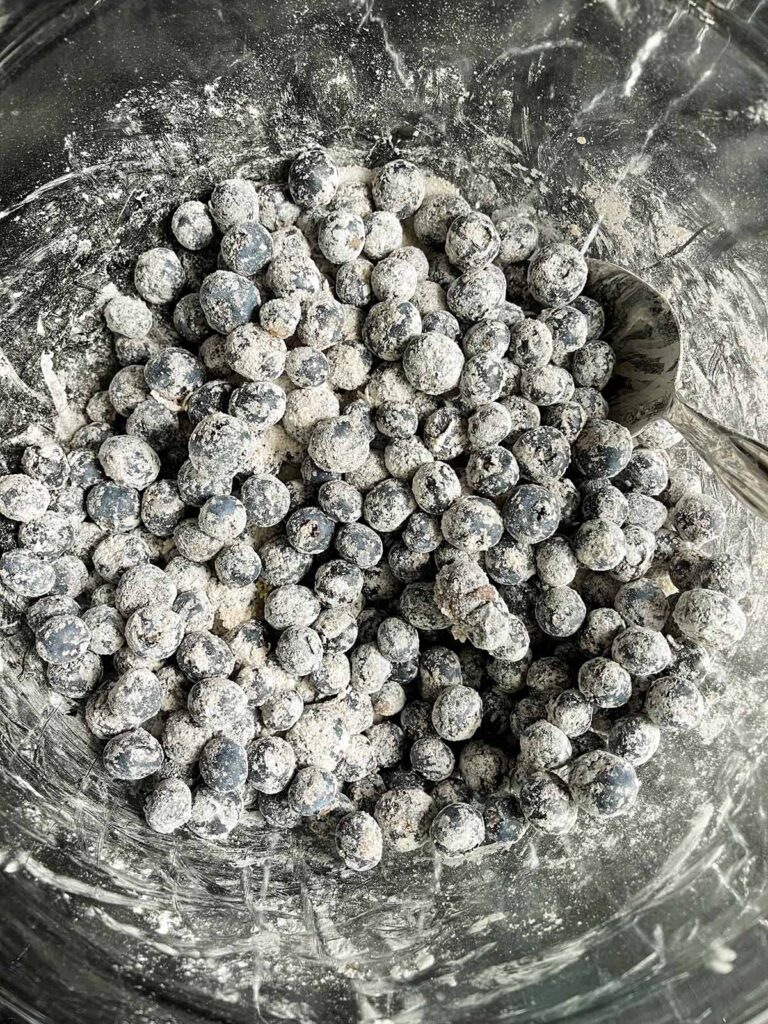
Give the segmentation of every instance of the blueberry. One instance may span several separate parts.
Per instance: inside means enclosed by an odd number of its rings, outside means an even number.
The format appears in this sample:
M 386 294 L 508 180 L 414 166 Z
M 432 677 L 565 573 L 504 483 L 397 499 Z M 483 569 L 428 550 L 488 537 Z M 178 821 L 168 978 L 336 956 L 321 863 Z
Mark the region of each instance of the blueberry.
M 355 871 L 367 871 L 376 867 L 381 860 L 383 845 L 383 839 L 381 829 L 375 819 L 369 814 L 363 811 L 356 811 L 344 816 L 337 825 L 335 835 L 336 848 L 346 867 Z
M 192 796 L 189 786 L 181 779 L 172 777 L 161 780 L 147 796 L 144 802 L 144 813 L 146 822 L 150 829 L 161 834 L 170 834 L 188 822 L 192 809 Z
M 576 591 L 566 586 L 548 588 L 537 600 L 535 608 L 536 620 L 541 629 L 549 636 L 560 637 L 572 636 L 581 626 L 586 615 L 586 608 L 582 599 Z
M 626 520 L 629 513 L 629 505 L 628 498 L 606 478 L 597 478 L 588 481 L 588 486 L 584 487 L 581 510 L 583 518 L 587 520 L 596 519 L 604 519 L 621 526 Z
M 618 475 L 630 461 L 633 451 L 631 435 L 626 427 L 609 420 L 591 420 L 573 443 L 573 456 L 576 467 L 587 477 L 604 477 L 611 478 Z
M 519 798 L 523 814 L 528 823 L 548 834 L 565 834 L 573 829 L 577 817 L 577 809 L 572 799 L 568 786 L 556 774 L 539 771 L 526 776 L 521 783 Z
M 590 341 L 573 354 L 571 362 L 571 370 L 575 383 L 581 387 L 588 387 L 600 390 L 606 386 L 614 371 L 616 356 L 610 345 L 601 341 Z
M 477 732 L 482 720 L 482 702 L 475 690 L 463 685 L 453 685 L 441 690 L 434 703 L 432 713 L 432 723 L 438 735 L 451 743 L 469 739 Z
M 669 645 L 662 634 L 650 629 L 638 626 L 631 626 L 621 632 L 614 638 L 611 649 L 613 659 L 633 675 L 647 676 L 659 673 L 669 666 L 672 657 Z
M 133 566 L 149 562 L 150 552 L 144 539 L 137 533 L 125 533 L 108 536 L 97 545 L 93 553 L 93 567 L 101 578 L 108 581 L 115 580 L 127 569 Z
M 529 401 L 540 407 L 546 408 L 568 402 L 573 399 L 575 392 L 573 380 L 570 373 L 564 368 L 553 365 L 549 365 L 541 368 L 522 371 L 520 378 L 520 393 Z
M 469 213 L 469 207 L 467 201 L 460 195 L 453 193 L 439 193 L 426 196 L 415 213 L 414 220 L 414 230 L 419 241 L 431 246 L 441 246 L 445 243 L 448 231 L 452 223 L 459 215 Z
M 649 688 L 645 703 L 645 713 L 658 728 L 680 731 L 686 731 L 697 727 L 703 717 L 705 708 L 703 698 L 700 691 L 694 682 L 675 675 L 657 677 Z
M 384 620 L 379 626 L 377 633 L 377 643 L 380 651 L 390 662 L 399 663 L 408 661 L 418 656 L 419 648 L 419 638 L 418 631 L 412 626 L 397 617 L 391 617 Z
M 303 702 L 299 694 L 292 690 L 281 690 L 264 700 L 259 707 L 263 723 L 266 728 L 276 732 L 283 732 L 291 728 L 300 718 L 304 709 Z
M 259 795 L 258 806 L 260 812 L 269 826 L 274 829 L 281 830 L 287 830 L 295 828 L 301 822 L 301 816 L 288 801 L 287 794 L 269 794 L 263 793 Z
M 635 491 L 645 495 L 653 496 L 662 493 L 668 484 L 668 464 L 662 453 L 653 449 L 639 447 L 634 450 L 629 462 L 618 478 L 620 484 L 628 491 Z
M 529 258 L 536 249 L 538 242 L 538 229 L 534 223 L 520 215 L 512 207 L 503 207 L 493 211 L 492 219 L 499 233 L 501 244 L 499 254 L 499 261 L 502 265 L 521 262 Z
M 197 200 L 189 200 L 180 204 L 174 212 L 171 222 L 171 229 L 176 239 L 184 248 L 195 251 L 203 249 L 214 239 L 214 226 L 207 208 L 205 204 Z
M 42 482 L 24 474 L 13 474 L 0 478 L 0 513 L 8 519 L 18 522 L 27 523 L 40 518 L 44 515 L 50 503 L 51 497 L 47 486 Z
M 629 762 L 609 751 L 595 750 L 576 759 L 569 777 L 570 790 L 577 805 L 592 817 L 609 818 L 626 814 L 636 802 L 640 784 L 633 766 Z
M 514 844 L 520 841 L 529 829 L 529 825 L 523 816 L 520 806 L 515 798 L 511 795 L 494 797 L 486 802 L 484 810 L 485 838 L 486 843 L 491 844 L 497 843 Z
M 332 773 L 321 769 L 315 766 L 308 766 L 297 771 L 292 780 L 288 789 L 288 805 L 302 817 L 315 817 L 332 808 L 338 796 L 338 782 Z
M 491 445 L 471 455 L 466 468 L 467 484 L 478 494 L 487 498 L 497 498 L 504 497 L 511 493 L 519 478 L 519 467 L 515 456 L 507 449 L 498 445 Z
M 277 658 L 283 668 L 292 675 L 302 676 L 308 674 L 320 665 L 323 654 L 322 644 L 317 633 L 309 627 L 299 626 L 292 626 L 284 630 L 277 642 L 275 652 Z
M 504 369 L 501 361 L 488 354 L 470 357 L 461 372 L 461 377 L 459 382 L 461 399 L 469 409 L 476 409 L 499 398 L 505 381 Z
M 277 525 L 284 519 L 289 509 L 290 497 L 287 487 L 276 477 L 268 474 L 250 476 L 244 481 L 241 490 L 241 499 L 246 511 L 249 524 L 260 527 L 269 527 Z
M 189 518 L 181 521 L 174 530 L 173 539 L 179 554 L 190 561 L 202 564 L 215 557 L 218 552 L 222 547 L 222 542 L 211 537 L 203 532 L 199 527 L 196 519 Z
M 194 683 L 215 676 L 229 676 L 234 668 L 234 659 L 230 649 L 224 640 L 208 632 L 188 632 L 179 645 L 176 654 L 177 664 L 186 677 Z
M 97 451 L 105 439 L 112 436 L 114 432 L 112 426 L 106 423 L 91 422 L 79 428 L 72 436 L 70 440 L 70 445 L 75 448 L 87 448 L 93 451 Z M 140 403 L 146 396 L 146 388 L 136 395 L 136 404 Z
M 248 323 L 255 309 L 260 305 L 261 299 L 258 288 L 248 278 L 227 270 L 217 270 L 205 277 L 200 287 L 199 298 L 204 315 L 211 329 L 220 334 L 226 335 L 241 325 Z
M 553 344 L 553 353 L 556 358 L 573 353 L 584 346 L 587 341 L 589 323 L 584 313 L 575 306 L 566 305 L 555 308 L 543 309 L 539 315 L 539 319 L 546 324 L 552 334 Z
M 70 518 L 58 513 L 49 511 L 43 518 L 20 524 L 18 531 L 18 544 L 30 552 L 48 559 L 57 557 L 73 547 L 75 536 L 75 530 Z
M 666 595 L 660 586 L 651 579 L 644 578 L 628 582 L 618 590 L 615 601 L 616 610 L 628 624 L 636 625 L 655 630 L 662 630 L 666 624 L 669 613 L 669 607 Z
M 417 470 L 413 477 L 411 484 L 414 496 L 420 508 L 429 513 L 438 514 L 445 512 L 460 496 L 461 488 L 455 472 L 447 463 L 438 461 L 426 463 Z
M 232 475 L 220 474 L 216 465 L 212 471 L 199 469 L 188 460 L 180 466 L 176 478 L 176 482 L 179 498 L 184 504 L 201 508 L 209 498 L 215 495 L 223 496 L 230 494 L 232 487 Z
M 273 587 L 286 584 L 299 582 L 309 570 L 312 563 L 311 556 L 299 552 L 293 547 L 285 536 L 279 536 L 271 539 L 262 544 L 258 552 L 262 560 L 262 579 L 266 585 Z
M 103 752 L 104 768 L 111 777 L 122 780 L 135 781 L 151 776 L 161 768 L 163 760 L 163 751 L 159 741 L 143 729 L 136 729 L 118 734 L 108 741 Z
M 140 500 L 138 492 L 135 488 L 110 481 L 95 484 L 87 493 L 86 504 L 89 517 L 104 530 L 115 533 L 124 533 L 134 529 L 140 522 Z
M 260 557 L 249 542 L 240 540 L 223 549 L 216 555 L 214 564 L 218 579 L 226 585 L 234 587 L 243 587 L 248 586 L 257 580 L 261 574 L 262 564 Z
M 591 298 L 584 295 L 580 295 L 574 301 L 574 307 L 584 314 L 587 319 L 587 337 L 591 339 L 599 337 L 602 333 L 605 323 L 605 314 L 603 309 L 598 302 Z
M 500 243 L 498 231 L 490 218 L 483 214 L 475 211 L 461 213 L 452 221 L 446 235 L 445 244 L 446 254 L 452 263 L 462 271 L 482 267 L 494 260 L 499 251 Z
M 607 519 L 593 519 L 585 522 L 578 528 L 573 538 L 573 549 L 576 557 L 580 564 L 595 571 L 603 572 L 617 567 L 627 555 L 627 545 L 625 535 L 615 523 Z
M 52 591 L 55 585 L 56 577 L 53 567 L 41 557 L 24 549 L 6 551 L 0 557 L 0 580 L 8 589 L 21 596 L 29 598 L 40 597 Z
M 709 542 L 721 536 L 726 526 L 726 516 L 722 505 L 713 497 L 700 494 L 690 494 L 682 497 L 675 506 L 673 512 L 673 519 L 675 527 L 684 540 L 697 545 Z
M 179 429 L 177 413 L 155 399 L 150 398 L 138 405 L 127 419 L 126 432 L 156 451 L 167 451 L 174 448 L 178 441 Z M 144 479 L 149 479 L 153 471 L 151 455 L 146 457 L 145 464 Z M 111 438 L 107 441 L 117 441 L 121 438 Z M 106 441 L 101 446 L 100 453 L 105 448 Z M 119 453 L 119 448 L 115 446 Z
M 391 674 L 392 664 L 388 658 L 384 656 L 374 643 L 361 643 L 353 651 L 350 658 L 351 670 L 351 683 L 354 690 L 363 693 L 375 693 L 379 691 Z
M 362 495 L 350 484 L 341 480 L 331 480 L 322 484 L 318 491 L 318 503 L 327 516 L 339 523 L 355 523 L 362 515 Z
M 454 856 L 465 854 L 482 843 L 485 837 L 485 827 L 483 817 L 479 810 L 467 803 L 454 803 L 444 807 L 437 812 L 430 828 L 430 835 L 437 851 L 445 855 Z
M 103 481 L 104 476 L 96 453 L 86 449 L 70 451 L 68 458 L 70 485 L 82 488 L 88 488 L 99 482 Z
M 224 354 L 227 365 L 231 370 L 250 381 L 270 381 L 279 377 L 283 372 L 286 361 L 286 347 L 284 341 L 255 324 L 246 323 L 233 329 L 227 336 L 224 346 Z
M 272 257 L 272 239 L 268 231 L 257 221 L 243 221 L 229 227 L 221 240 L 220 257 L 225 266 L 236 273 L 247 276 L 255 275 L 265 267 Z
M 131 651 L 138 656 L 150 659 L 163 659 L 172 656 L 179 646 L 183 636 L 183 624 L 179 616 L 169 608 L 161 605 L 153 605 L 137 609 L 127 620 L 125 634 L 127 643 Z
M 672 616 L 681 633 L 688 639 L 716 649 L 728 649 L 743 638 L 746 630 L 746 618 L 743 611 L 734 599 L 716 591 L 704 589 L 693 589 L 681 594 L 674 608 Z
M 53 616 L 64 615 L 77 617 L 81 612 L 75 600 L 67 595 L 49 595 L 33 602 L 26 610 L 26 622 L 35 635 L 47 620 Z
M 445 336 L 454 341 L 458 341 L 462 332 L 459 324 L 455 317 L 445 309 L 441 309 L 426 314 L 422 316 L 422 329 L 424 333 L 435 333 Z
M 411 337 L 419 335 L 421 328 L 421 318 L 415 307 L 406 300 L 388 300 L 371 306 L 366 317 L 363 330 L 363 340 L 374 355 L 383 360 L 394 361 L 403 357 Z M 416 357 L 412 355 L 403 368 L 416 363 Z M 454 384 L 444 388 L 448 391 Z
M 143 301 L 134 297 L 123 295 L 118 295 L 108 301 L 104 307 L 104 315 L 107 326 L 113 333 L 128 338 L 140 338 L 144 336 L 151 330 L 153 322 L 152 313 Z
M 199 761 L 200 774 L 204 784 L 216 793 L 228 793 L 239 789 L 245 782 L 248 775 L 248 759 L 245 751 L 241 745 L 226 737 L 218 735 L 212 738 L 203 749 Z
M 368 455 L 369 445 L 367 437 L 353 417 L 349 416 L 339 416 L 320 420 L 312 432 L 307 449 L 310 456 L 318 466 L 327 471 L 339 473 L 348 473 L 360 468 Z
M 234 225 L 255 220 L 259 218 L 259 198 L 255 187 L 252 182 L 234 177 L 218 183 L 212 191 L 208 206 L 211 215 L 220 231 L 225 232 Z
M 464 352 L 467 357 L 483 354 L 489 354 L 500 359 L 506 354 L 510 344 L 510 328 L 505 324 L 497 320 L 485 320 L 471 326 L 464 334 L 462 341 L 462 345 Z
M 645 763 L 651 759 L 657 751 L 660 741 L 660 731 L 657 725 L 644 715 L 636 714 L 626 716 L 615 723 L 611 729 L 608 738 L 608 749 L 613 753 L 636 767 Z
M 517 585 L 532 577 L 535 573 L 536 569 L 533 550 L 527 543 L 517 541 L 511 537 L 503 536 L 497 544 L 488 549 L 485 553 L 485 569 L 489 576 L 494 582 L 509 586 Z
M 501 516 L 492 502 L 484 498 L 473 496 L 459 497 L 442 516 L 441 525 L 443 534 L 447 542 L 463 551 L 474 553 L 487 550 L 499 542 L 502 536 L 504 527 Z
M 176 254 L 168 248 L 158 247 L 144 252 L 138 257 L 134 272 L 134 284 L 140 296 L 148 302 L 155 304 L 163 304 L 174 300 L 184 287 L 186 276 L 183 268 Z
M 55 578 L 50 593 L 55 594 L 65 594 L 72 597 L 79 597 L 87 587 L 89 580 L 89 571 L 83 560 L 73 554 L 64 554 L 55 559 L 52 563 Z
M 348 262 L 344 262 L 338 269 L 335 284 L 337 296 L 341 302 L 360 308 L 364 308 L 370 304 L 373 294 L 371 284 L 373 265 L 370 261 L 364 258 L 351 258 Z M 328 244 L 327 248 L 336 255 L 341 255 L 340 251 Z M 342 217 L 340 213 L 331 215 L 331 217 Z M 349 221 L 349 227 L 354 228 L 354 222 Z
M 187 826 L 192 833 L 200 838 L 211 840 L 225 839 L 238 823 L 241 811 L 241 799 L 236 793 L 217 793 L 205 786 L 200 786 L 194 794 L 191 814 Z
M 629 672 L 615 661 L 602 657 L 596 657 L 584 663 L 579 670 L 578 681 L 580 691 L 599 707 L 610 708 L 623 706 L 628 702 L 632 693 L 632 681 Z
M 456 408 L 444 407 L 431 414 L 426 420 L 423 431 L 424 442 L 436 459 L 448 461 L 457 457 L 468 449 L 467 425 L 465 419 Z
M 88 651 L 79 658 L 60 664 L 48 664 L 46 671 L 46 680 L 51 689 L 60 694 L 71 699 L 77 699 L 85 696 L 97 686 L 102 676 L 102 660 L 97 654 Z M 86 724 L 92 729 L 86 714 Z
M 560 505 L 552 491 L 538 484 L 525 484 L 518 487 L 506 502 L 503 508 L 503 520 L 505 529 L 516 540 L 527 543 L 537 543 L 548 538 L 556 532 L 560 518 Z
M 574 441 L 586 424 L 588 419 L 587 413 L 579 403 L 572 400 L 544 407 L 542 420 L 545 425 L 558 428 L 570 443 Z
M 243 503 L 232 495 L 223 495 L 210 497 L 202 507 L 198 516 L 198 525 L 203 532 L 216 539 L 225 542 L 232 542 L 244 532 L 247 522 L 247 512 Z
M 153 717 L 160 710 L 163 694 L 163 689 L 156 674 L 146 669 L 131 669 L 119 676 L 109 689 L 107 695 L 107 703 L 111 712 L 131 726 L 137 726 Z
M 334 198 L 338 185 L 338 169 L 327 151 L 320 147 L 310 147 L 299 152 L 292 162 L 289 171 L 288 183 L 292 198 L 301 208 L 310 209 L 326 205 Z
M 553 695 L 549 700 L 547 712 L 549 722 L 556 726 L 569 738 L 581 736 L 590 729 L 592 723 L 593 709 L 592 702 L 579 690 L 570 688 Z
M 749 594 L 752 587 L 752 576 L 750 568 L 738 555 L 730 553 L 713 556 L 704 563 L 700 576 L 701 584 L 704 589 L 720 592 L 731 598 L 740 599 Z
M 106 475 L 117 483 L 140 491 L 144 489 L 156 479 L 160 470 L 160 459 L 152 447 L 139 437 L 120 435 L 105 440 L 99 450 L 99 459 Z
M 60 664 L 76 660 L 85 654 L 90 645 L 91 635 L 87 626 L 80 618 L 70 614 L 59 614 L 46 619 L 37 631 L 36 638 L 36 648 L 40 657 L 47 663 Z
M 280 793 L 287 787 L 296 769 L 296 758 L 291 744 L 279 737 L 263 737 L 255 742 L 251 747 L 248 754 L 249 766 L 249 781 L 260 793 L 273 794 Z
M 55 490 L 65 485 L 69 475 L 67 456 L 61 445 L 54 441 L 44 441 L 28 445 L 21 456 L 21 469 L 26 476 L 38 481 L 51 490 Z
M 547 307 L 556 307 L 570 304 L 577 298 L 584 287 L 587 277 L 587 266 L 586 261 L 580 252 L 567 243 L 552 243 L 534 251 L 529 264 L 527 280 L 530 291 L 536 301 Z
M 631 492 L 626 495 L 627 509 L 626 521 L 630 524 L 643 527 L 655 534 L 664 526 L 667 516 L 667 510 L 663 503 L 647 495 L 636 492 Z
M 301 346 L 290 351 L 287 356 L 285 366 L 286 376 L 298 387 L 316 387 L 322 385 L 329 377 L 331 369 L 328 359 L 321 351 L 305 346 Z
M 415 554 L 428 554 L 438 548 L 444 541 L 438 517 L 421 512 L 416 512 L 411 515 L 407 521 L 402 534 L 402 541 L 405 547 Z
M 374 816 L 381 829 L 385 842 L 397 852 L 409 852 L 417 849 L 427 842 L 431 823 L 435 813 L 435 807 L 432 800 L 423 790 L 416 788 L 398 788 L 384 793 L 376 802 Z
M 545 321 L 540 319 L 527 318 L 519 321 L 513 325 L 510 331 L 510 356 L 514 364 L 524 370 L 531 370 L 545 367 L 550 361 L 553 351 L 553 338 L 549 327 Z
M 146 384 L 150 391 L 163 398 L 174 401 L 182 402 L 189 398 L 192 393 L 203 384 L 205 379 L 204 368 L 198 359 L 180 347 L 169 346 L 162 349 L 148 360 L 144 368 L 144 376 Z M 110 395 L 112 395 L 112 385 L 110 385 Z M 140 403 L 136 400 L 134 407 Z
M 259 323 L 263 329 L 277 338 L 284 340 L 293 337 L 301 316 L 301 305 L 297 300 L 288 297 L 271 299 L 259 306 Z
M 194 427 L 188 442 L 189 460 L 198 471 L 220 475 L 232 475 L 243 469 L 253 444 L 253 437 L 247 426 L 240 419 L 225 413 L 215 412 L 207 415 Z
M 399 481 L 388 479 L 372 487 L 365 496 L 363 506 L 363 516 L 369 526 L 377 531 L 389 532 L 401 526 L 416 507 L 410 487 Z
M 570 463 L 570 446 L 564 435 L 554 427 L 541 426 L 524 432 L 516 440 L 512 448 L 522 475 L 536 483 L 545 484 L 552 480 L 562 477 Z

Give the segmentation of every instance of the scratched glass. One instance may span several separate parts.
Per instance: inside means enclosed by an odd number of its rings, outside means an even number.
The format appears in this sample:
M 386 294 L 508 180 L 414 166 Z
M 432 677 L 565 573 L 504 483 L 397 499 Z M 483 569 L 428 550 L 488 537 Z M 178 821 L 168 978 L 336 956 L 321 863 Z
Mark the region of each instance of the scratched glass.
M 426 2 L 227 4 L 149 0 L 31 4 L 0 0 L 0 311 L 0 432 L 6 439 L 56 415 L 71 430 L 87 392 L 109 377 L 109 346 L 92 308 L 107 280 L 124 281 L 134 255 L 157 237 L 156 214 L 234 170 L 261 178 L 283 171 L 285 153 L 312 138 L 334 147 L 348 163 L 379 163 L 396 148 L 461 185 L 471 201 L 490 206 L 506 200 L 534 212 L 546 228 L 642 275 L 671 298 L 688 345 L 682 392 L 696 407 L 747 433 L 765 437 L 768 188 L 765 14 L 744 3 L 726 11 L 705 0 L 684 4 L 630 0 L 577 2 L 434 0 Z M 468 1021 L 744 1021 L 758 1019 L 768 1004 L 767 948 L 765 631 L 755 627 L 701 735 L 673 739 L 645 770 L 641 803 L 631 819 L 467 861 L 438 870 L 428 854 L 389 862 L 375 876 L 339 879 L 324 840 L 263 833 L 251 819 L 224 848 L 150 834 L 122 793 L 103 778 L 81 723 L 46 692 L 12 603 L 4 598 L 0 680 L 0 1000 L 23 1020 L 70 1024 L 280 1020 L 430 1022 Z M 754 618 L 764 615 L 765 528 L 736 509 L 733 529 L 759 576 Z

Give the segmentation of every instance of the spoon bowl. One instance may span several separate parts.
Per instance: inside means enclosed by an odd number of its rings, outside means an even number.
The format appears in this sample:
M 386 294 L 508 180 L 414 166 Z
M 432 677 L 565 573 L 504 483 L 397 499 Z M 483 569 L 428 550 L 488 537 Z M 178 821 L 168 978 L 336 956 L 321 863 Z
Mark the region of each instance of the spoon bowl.
M 609 402 L 611 418 L 623 424 L 634 434 L 653 421 L 663 418 L 675 426 L 710 467 L 718 479 L 754 514 L 768 520 L 768 448 L 763 443 L 732 430 L 698 411 L 681 398 L 677 389 L 684 351 L 679 324 L 670 304 L 661 294 L 636 275 L 612 263 L 588 259 L 589 271 L 586 293 L 602 305 L 610 328 L 605 337 L 617 355 L 614 376 L 605 394 Z

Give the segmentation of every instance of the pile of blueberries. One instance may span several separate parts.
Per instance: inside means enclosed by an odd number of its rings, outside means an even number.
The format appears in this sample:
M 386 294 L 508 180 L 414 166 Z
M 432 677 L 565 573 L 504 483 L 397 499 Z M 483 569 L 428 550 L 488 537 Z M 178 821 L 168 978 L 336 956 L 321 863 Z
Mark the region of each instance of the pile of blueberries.
M 537 226 L 508 208 L 478 213 L 454 190 L 425 195 L 425 176 L 412 162 L 398 158 L 375 170 L 372 183 L 340 181 L 329 152 L 312 146 L 293 159 L 286 186 L 232 178 L 216 185 L 208 201 L 186 200 L 172 213 L 170 245 L 143 252 L 135 266 L 135 296 L 115 294 L 103 310 L 121 369 L 87 404 L 88 421 L 64 447 L 51 438 L 8 458 L 0 484 L 0 583 L 25 610 L 51 689 L 71 700 L 83 698 L 86 727 L 102 742 L 107 775 L 136 784 L 149 827 L 163 834 L 184 827 L 203 839 L 224 839 L 248 810 L 277 830 L 324 818 L 346 867 L 362 871 L 376 866 L 384 848 L 409 852 L 431 841 L 442 856 L 461 855 L 483 843 L 515 843 L 532 827 L 550 835 L 571 831 L 580 811 L 600 819 L 626 813 L 639 795 L 636 769 L 655 754 L 663 731 L 693 729 L 705 713 L 701 687 L 713 672 L 713 652 L 728 651 L 744 634 L 749 571 L 736 556 L 706 553 L 727 528 L 725 511 L 669 453 L 681 437 L 662 421 L 635 436 L 610 418 L 603 395 L 616 361 L 598 303 L 584 295 L 588 264 L 571 244 L 539 244 Z

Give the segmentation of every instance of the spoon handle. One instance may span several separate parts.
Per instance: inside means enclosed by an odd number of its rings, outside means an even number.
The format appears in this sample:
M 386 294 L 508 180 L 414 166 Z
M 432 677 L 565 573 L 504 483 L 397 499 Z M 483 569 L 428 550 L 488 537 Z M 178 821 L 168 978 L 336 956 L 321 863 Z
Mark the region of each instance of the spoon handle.
M 764 519 L 768 519 L 768 446 L 720 424 L 677 399 L 667 417 L 709 466 L 720 481 L 751 511 Z

